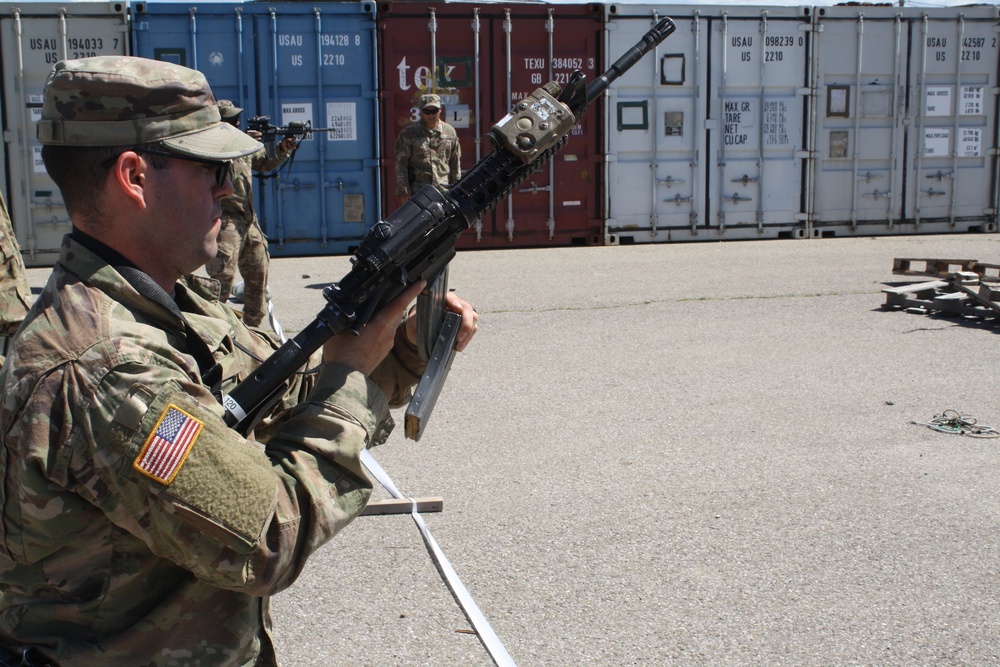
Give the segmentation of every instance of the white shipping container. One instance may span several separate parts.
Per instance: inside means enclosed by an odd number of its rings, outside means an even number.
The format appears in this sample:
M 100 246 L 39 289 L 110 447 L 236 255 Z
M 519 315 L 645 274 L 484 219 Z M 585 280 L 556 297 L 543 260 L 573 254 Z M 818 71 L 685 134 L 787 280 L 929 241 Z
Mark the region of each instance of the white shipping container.
M 31 2 L 3 5 L 0 11 L 0 50 L 3 66 L 5 171 L 3 185 L 7 188 L 5 196 L 26 266 L 49 266 L 57 259 L 62 237 L 71 227 L 60 193 L 46 172 L 41 160 L 41 147 L 36 138 L 35 126 L 40 118 L 44 84 L 54 64 L 60 60 L 101 55 L 127 55 L 129 47 L 128 9 L 125 3 L 101 3 L 77 2 L 65 4 Z
M 809 229 L 812 236 L 969 231 L 996 231 L 996 120 L 997 116 L 998 12 L 996 6 L 940 9 L 847 6 L 816 8 L 815 50 L 812 62 L 813 95 L 809 200 Z
M 906 214 L 908 229 L 915 232 L 934 231 L 996 231 L 997 189 L 997 135 L 998 69 L 1000 65 L 1000 9 L 995 6 L 926 10 L 906 9 L 910 22 L 910 61 L 911 121 L 907 141 Z
M 651 6 L 608 5 L 606 18 L 607 54 L 619 53 L 635 42 L 658 17 L 670 16 L 679 28 L 652 54 L 612 86 L 607 99 L 607 239 L 608 243 L 791 237 L 805 235 L 803 165 L 808 97 L 808 57 L 812 19 L 810 7 Z

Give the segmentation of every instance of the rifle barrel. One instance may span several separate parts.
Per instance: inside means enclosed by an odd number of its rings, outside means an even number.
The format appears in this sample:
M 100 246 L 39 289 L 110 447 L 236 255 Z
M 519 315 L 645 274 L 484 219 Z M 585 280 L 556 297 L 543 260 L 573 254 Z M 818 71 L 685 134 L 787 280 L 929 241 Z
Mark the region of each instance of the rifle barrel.
M 638 62 L 644 55 L 657 46 L 676 30 L 676 24 L 669 18 L 665 17 L 658 22 L 642 37 L 640 41 L 611 65 L 608 70 L 588 84 L 586 91 L 588 105 L 598 97 L 618 78 Z

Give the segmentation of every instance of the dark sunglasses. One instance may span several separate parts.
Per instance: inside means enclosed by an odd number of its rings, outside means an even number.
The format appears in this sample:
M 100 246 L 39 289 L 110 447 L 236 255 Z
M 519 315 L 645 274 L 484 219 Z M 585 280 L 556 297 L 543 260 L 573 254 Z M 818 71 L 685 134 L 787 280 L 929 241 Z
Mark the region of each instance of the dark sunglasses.
M 421 113 L 425 115 L 433 115 L 437 114 L 440 110 L 441 109 L 435 108 L 432 109 L 423 109 L 422 108 Z
M 230 175 L 232 163 L 227 160 L 212 160 L 204 158 L 200 158 L 149 148 L 135 148 L 132 152 L 156 155 L 209 165 L 216 167 L 216 186 L 223 187 Z M 111 158 L 103 163 L 104 168 L 110 168 L 120 156 L 116 156 Z

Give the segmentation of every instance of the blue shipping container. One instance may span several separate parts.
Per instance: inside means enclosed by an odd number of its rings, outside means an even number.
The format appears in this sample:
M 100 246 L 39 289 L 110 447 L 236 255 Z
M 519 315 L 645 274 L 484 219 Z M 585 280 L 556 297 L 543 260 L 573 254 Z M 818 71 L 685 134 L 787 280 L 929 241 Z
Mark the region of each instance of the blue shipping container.
M 377 109 L 375 53 L 375 8 L 373 3 L 259 4 L 154 2 L 134 6 L 134 55 L 176 62 L 203 71 L 219 99 L 230 99 L 244 109 L 243 124 L 252 116 L 268 116 L 272 125 L 285 126 L 302 120 L 327 131 L 311 134 L 288 161 L 273 174 L 259 174 L 255 182 L 255 203 L 261 225 L 268 237 L 272 256 L 330 255 L 350 253 L 379 216 Z

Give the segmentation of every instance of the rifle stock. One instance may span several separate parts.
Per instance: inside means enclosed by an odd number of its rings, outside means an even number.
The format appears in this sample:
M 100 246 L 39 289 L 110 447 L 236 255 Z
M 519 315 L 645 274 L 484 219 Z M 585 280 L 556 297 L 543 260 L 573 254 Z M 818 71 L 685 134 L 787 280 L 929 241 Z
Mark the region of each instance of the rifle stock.
M 457 237 L 492 209 L 520 183 L 561 149 L 589 104 L 602 94 L 608 86 L 675 30 L 673 20 L 663 18 L 605 72 L 587 86 L 582 72 L 574 71 L 564 89 L 552 81 L 525 98 L 490 130 L 489 137 L 494 148 L 445 193 L 426 185 L 389 216 L 373 225 L 351 259 L 352 267 L 340 282 L 323 289 L 327 304 L 311 324 L 287 342 L 223 399 L 226 424 L 246 435 L 281 394 L 288 380 L 328 338 L 350 331 L 358 332 L 375 313 L 413 282 L 423 279 L 432 284 L 435 277 L 442 273 L 454 256 Z M 453 351 L 436 363 L 433 351 L 426 376 L 433 395 L 424 393 L 419 403 L 419 428 L 406 430 L 419 436 L 450 367 Z

